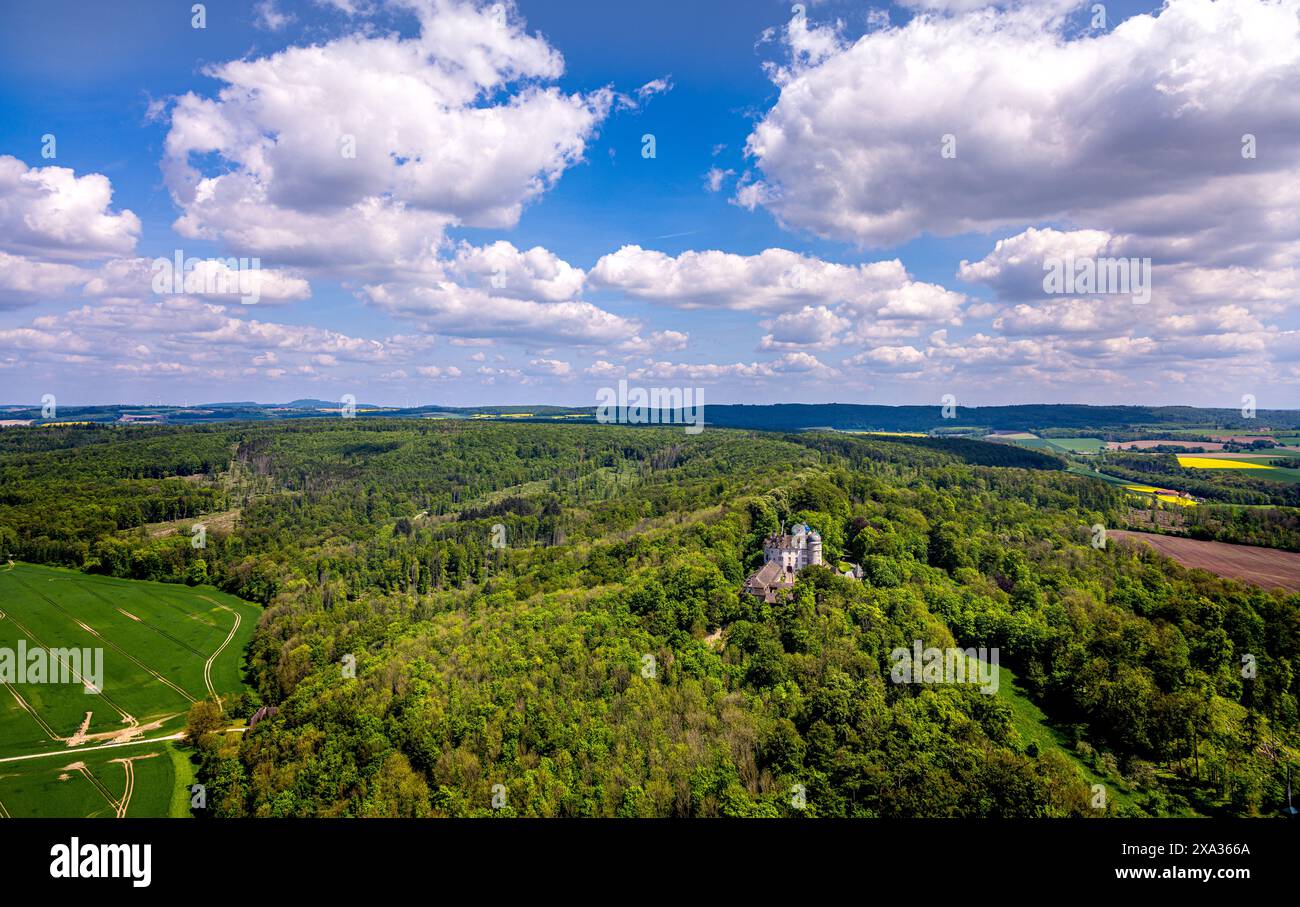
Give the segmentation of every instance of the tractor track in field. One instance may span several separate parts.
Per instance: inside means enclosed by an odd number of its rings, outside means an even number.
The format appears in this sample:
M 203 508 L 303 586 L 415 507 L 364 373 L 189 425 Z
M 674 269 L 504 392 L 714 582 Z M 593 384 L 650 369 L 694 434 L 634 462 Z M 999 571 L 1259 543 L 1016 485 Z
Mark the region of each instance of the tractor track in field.
M 78 771 L 100 794 L 114 810 L 120 819 L 120 804 L 118 798 L 114 797 L 104 784 L 90 771 L 84 762 L 78 761 L 63 767 L 62 771 Z
M 120 799 L 116 817 L 120 819 L 125 818 L 133 793 L 134 785 L 134 777 L 133 760 L 127 759 L 122 762 L 126 777 L 123 795 Z
M 19 584 L 38 595 L 59 612 L 82 628 L 82 629 L 163 684 L 176 692 L 191 703 L 197 701 L 188 692 L 126 651 L 120 646 L 93 629 L 41 591 L 32 589 L 20 580 Z M 185 645 L 194 654 L 201 657 L 201 653 Z M 22 624 L 15 620 L 15 624 L 22 628 Z M 105 695 L 100 690 L 99 695 Z M 24 632 L 31 633 L 24 628 Z
M 198 657 L 202 657 L 202 653 L 170 633 L 140 618 L 136 618 L 136 621 L 146 628 L 160 635 Z M 118 610 L 114 604 L 89 586 L 84 586 L 85 590 L 105 604 Z
M 95 694 L 110 705 L 123 718 L 123 722 L 131 727 L 136 727 L 140 724 L 134 717 L 127 712 L 102 690 L 97 689 L 91 684 L 78 672 L 73 670 L 64 659 L 58 658 L 57 661 L 64 666 L 65 670 L 84 685 L 95 689 Z M 11 615 L 6 614 L 4 618 L 15 624 L 29 639 L 48 652 L 53 652 L 43 641 L 26 626 Z M 11 685 L 6 685 L 19 701 L 35 716 L 36 714 L 14 690 Z M 54 739 L 67 739 L 56 735 Z M 45 725 L 38 716 L 38 721 Z
M 126 818 L 129 807 L 134 793 L 135 779 L 134 763 L 140 760 L 154 758 L 159 756 L 159 751 L 147 754 L 129 757 L 121 757 L 110 761 L 122 765 L 126 776 L 124 791 L 119 803 L 117 818 Z
M 235 619 L 233 626 L 223 643 L 209 656 L 204 666 L 204 680 L 208 690 L 218 705 L 219 711 L 224 712 L 220 698 L 216 692 L 211 679 L 211 672 L 212 666 L 216 659 L 225 649 L 233 639 L 242 622 L 242 617 L 238 612 L 203 595 L 197 596 L 232 614 Z
M 56 609 L 104 644 L 163 684 L 176 692 L 192 704 L 197 700 L 180 686 L 136 658 L 117 644 L 86 624 L 70 612 L 42 593 L 36 592 Z M 153 627 L 140 619 L 139 623 L 162 634 L 201 658 L 201 653 L 186 645 L 165 632 Z M 107 604 L 112 604 L 101 598 Z M 94 594 L 93 590 L 86 589 Z
M 69 738 L 60 737 L 54 730 L 39 714 L 16 690 L 12 684 L 4 684 L 22 709 L 28 713 L 48 736 L 53 740 L 66 742 Z
M 127 584 L 132 591 L 137 591 L 149 597 L 162 606 L 175 611 L 182 616 L 215 629 L 220 629 L 216 623 L 193 612 L 188 611 L 183 607 L 158 595 L 150 586 L 151 581 L 139 580 L 121 580 L 115 577 L 100 577 L 106 580 L 112 580 Z M 89 587 L 82 587 L 102 601 L 116 608 L 117 606 L 99 591 Z M 112 589 L 122 589 L 122 586 L 112 585 Z
M 89 747 L 77 751 L 78 756 L 104 749 L 160 743 L 184 739 L 184 732 L 178 732 L 167 736 L 110 743 Z M 0 763 L 26 761 L 54 756 L 61 756 L 65 758 L 70 753 L 67 749 L 51 751 L 13 756 L 0 758 Z

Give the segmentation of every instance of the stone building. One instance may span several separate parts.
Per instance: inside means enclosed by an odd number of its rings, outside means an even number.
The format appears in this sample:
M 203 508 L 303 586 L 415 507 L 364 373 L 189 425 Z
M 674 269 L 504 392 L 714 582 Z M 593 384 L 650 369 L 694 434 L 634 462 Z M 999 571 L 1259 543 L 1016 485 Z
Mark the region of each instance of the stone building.
M 823 564 L 821 535 L 805 523 L 794 526 L 790 534 L 780 533 L 767 537 L 764 541 L 764 565 L 747 579 L 744 588 L 745 593 L 760 597 L 770 603 L 787 594 L 794 584 L 795 575 L 805 567 Z

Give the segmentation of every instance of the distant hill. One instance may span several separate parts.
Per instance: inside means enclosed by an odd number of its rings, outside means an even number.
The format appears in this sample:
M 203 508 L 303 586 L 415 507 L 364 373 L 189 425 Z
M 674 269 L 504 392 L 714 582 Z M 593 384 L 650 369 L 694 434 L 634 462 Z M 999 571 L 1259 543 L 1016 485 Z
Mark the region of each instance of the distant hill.
M 826 427 L 842 430 L 875 431 L 926 431 L 954 426 L 1026 431 L 1053 428 L 1121 429 L 1134 427 L 1204 425 L 1211 423 L 1220 428 L 1247 429 L 1268 425 L 1274 427 L 1300 427 L 1300 410 L 1259 410 L 1254 419 L 1243 418 L 1239 410 L 1186 407 L 1096 406 L 1069 404 L 1039 404 L 980 407 L 956 407 L 953 419 L 943 419 L 940 405 L 918 406 L 893 406 L 831 403 L 825 404 L 717 405 L 706 407 L 706 420 L 710 425 L 756 429 L 799 430 Z
M 1010 406 L 956 407 L 950 419 L 944 419 L 940 405 L 903 406 L 839 403 L 815 404 L 778 403 L 762 405 L 740 404 L 706 405 L 704 416 L 709 426 L 772 431 L 799 431 L 819 429 L 977 435 L 994 430 L 1010 431 L 1085 430 L 1096 432 L 1135 430 L 1219 429 L 1257 431 L 1263 428 L 1300 429 L 1300 410 L 1259 410 L 1254 419 L 1244 418 L 1239 410 L 1177 406 L 1094 406 L 1074 404 L 1034 404 Z M 174 406 L 140 405 L 60 406 L 55 420 L 43 420 L 40 406 L 9 405 L 0 408 L 14 420 L 116 422 L 124 415 L 155 414 L 167 423 L 180 424 L 249 420 L 253 421 L 326 417 L 321 410 L 338 410 L 341 402 L 307 398 L 282 403 L 230 402 Z M 358 402 L 358 418 L 420 418 L 441 417 L 573 422 L 594 420 L 595 408 L 518 405 L 455 407 L 432 404 L 413 407 L 396 407 Z

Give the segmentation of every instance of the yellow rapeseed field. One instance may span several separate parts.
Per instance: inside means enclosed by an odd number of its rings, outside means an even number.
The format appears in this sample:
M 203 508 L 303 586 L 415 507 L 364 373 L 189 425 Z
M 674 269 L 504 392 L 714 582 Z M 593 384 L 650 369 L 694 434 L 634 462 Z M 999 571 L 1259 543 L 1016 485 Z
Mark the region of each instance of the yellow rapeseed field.
M 1268 465 L 1243 460 L 1225 459 L 1179 455 L 1177 458 L 1180 466 L 1187 468 L 1222 469 L 1273 469 Z

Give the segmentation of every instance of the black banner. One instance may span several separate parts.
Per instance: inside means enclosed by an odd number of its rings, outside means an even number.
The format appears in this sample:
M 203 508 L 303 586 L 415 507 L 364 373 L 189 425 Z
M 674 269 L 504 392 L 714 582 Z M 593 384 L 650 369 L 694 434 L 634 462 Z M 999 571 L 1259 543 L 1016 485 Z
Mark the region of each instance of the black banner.
M 277 890 L 335 895 L 353 891 L 371 896 L 413 888 L 453 895 L 469 882 L 487 893 L 581 892 L 633 898 L 697 887 L 711 877 L 719 892 L 765 895 L 788 885 L 833 896 L 848 882 L 865 895 L 882 890 L 951 897 L 953 887 L 984 879 L 972 894 L 1044 894 L 1043 882 L 1057 891 L 1088 892 L 1104 889 L 1181 893 L 1195 887 L 1227 898 L 1255 883 L 1282 887 L 1294 883 L 1298 823 L 1284 820 L 996 821 L 934 820 L 869 821 L 469 820 L 382 821 L 267 820 L 247 821 L 87 820 L 22 820 L 0 822 L 0 859 L 6 883 L 88 893 L 112 891 L 129 898 L 201 893 L 206 896 Z

